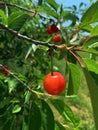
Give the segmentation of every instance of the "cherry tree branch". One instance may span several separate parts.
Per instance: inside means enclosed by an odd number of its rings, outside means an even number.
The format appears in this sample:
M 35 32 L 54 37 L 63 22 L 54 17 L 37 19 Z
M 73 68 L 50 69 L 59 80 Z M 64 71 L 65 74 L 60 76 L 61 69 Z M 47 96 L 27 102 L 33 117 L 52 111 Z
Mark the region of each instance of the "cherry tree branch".
M 4 2 L 0 2 L 0 5 L 4 6 L 8 6 L 15 7 L 28 12 L 30 13 L 34 13 L 34 12 L 30 10 L 20 6 L 15 4 L 12 4 Z
M 72 54 L 77 61 L 81 67 L 83 66 L 80 60 L 79 54 L 78 56 L 75 52 L 71 51 L 73 50 L 68 50 L 70 54 Z
M 32 43 L 32 44 L 39 45 L 47 46 L 47 47 L 55 49 L 57 48 L 57 45 L 46 42 L 35 40 L 28 37 L 19 33 L 16 31 L 10 28 L 9 28 L 6 26 L 2 24 L 0 24 L 0 28 L 1 28 L 9 32 L 19 38 L 22 39 L 26 40 Z
M 17 77 L 16 75 L 6 68 L 1 64 L 0 63 L 0 67 L 4 68 L 7 72 L 11 75 L 19 82 L 27 89 L 31 92 L 36 94 L 39 95 L 44 96 L 46 94 L 39 92 L 38 92 L 34 90 L 29 86 Z
M 12 4 L 1 1 L 0 4 L 0 6 L 6 6 L 15 7 L 19 9 L 27 12 L 33 14 L 30 16 L 34 16 L 38 15 L 43 18 L 45 19 L 49 19 L 48 18 L 42 15 L 36 11 L 35 12 L 33 11 L 18 5 L 14 4 Z

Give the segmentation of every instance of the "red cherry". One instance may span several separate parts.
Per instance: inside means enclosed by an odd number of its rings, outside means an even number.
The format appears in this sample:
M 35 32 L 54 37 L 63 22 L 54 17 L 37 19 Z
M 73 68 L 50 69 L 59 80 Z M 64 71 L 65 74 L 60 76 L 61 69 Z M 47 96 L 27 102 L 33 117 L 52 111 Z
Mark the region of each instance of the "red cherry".
M 52 95 L 57 95 L 62 93 L 66 86 L 66 80 L 63 75 L 59 72 L 53 72 L 53 75 L 50 73 L 47 74 L 44 80 L 44 87 L 47 93 L 51 94 Z
M 53 39 L 54 42 L 61 42 L 62 40 L 62 36 L 58 34 L 54 36 Z
M 52 24 L 51 26 L 51 30 L 55 33 L 59 31 L 58 26 L 57 28 L 56 24 Z
M 49 34 L 53 34 L 53 30 L 52 32 L 51 27 L 50 25 L 47 29 L 47 33 Z
M 2 73 L 6 75 L 8 75 L 10 73 L 6 70 L 9 70 L 9 67 L 5 65 L 5 66 L 2 67 Z

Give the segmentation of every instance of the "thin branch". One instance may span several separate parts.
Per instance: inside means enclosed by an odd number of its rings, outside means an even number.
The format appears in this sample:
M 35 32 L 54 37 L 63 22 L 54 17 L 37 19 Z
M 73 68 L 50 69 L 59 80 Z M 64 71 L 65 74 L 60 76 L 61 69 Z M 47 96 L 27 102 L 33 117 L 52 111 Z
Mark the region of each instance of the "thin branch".
M 88 52 L 88 50 L 84 50 L 79 48 L 73 48 L 74 51 L 79 51 L 84 52 Z
M 57 45 L 48 43 L 49 42 L 45 42 L 32 39 L 26 36 L 21 34 L 14 30 L 10 28 L 9 28 L 6 26 L 2 24 L 0 24 L 0 28 L 1 28 L 9 32 L 19 38 L 22 39 L 26 40 L 32 43 L 32 44 L 39 45 L 47 46 L 47 47 L 55 49 L 57 48 Z
M 38 15 L 43 18 L 45 19 L 49 19 L 48 18 L 40 14 L 41 13 L 34 12 L 28 9 L 18 5 L 14 4 L 12 4 L 4 2 L 0 2 L 0 6 L 8 6 L 15 7 L 19 9 L 27 12 L 32 14 L 32 16 Z
M 4 68 L 7 72 L 11 75 L 19 82 L 30 91 L 33 93 L 37 94 L 38 95 L 44 96 L 44 93 L 41 93 L 34 90 L 25 83 L 22 81 L 13 73 L 8 69 L 6 68 L 1 64 L 0 63 L 0 67 Z
M 57 47 L 58 50 L 62 50 L 66 48 L 67 46 L 67 44 L 65 43 L 63 44 L 62 44 L 58 46 Z
M 83 66 L 82 63 L 81 63 L 79 58 L 81 57 L 77 57 L 79 56 L 75 54 L 72 50 L 68 50 L 70 54 L 72 54 L 75 58 L 81 67 Z
M 28 12 L 31 13 L 36 13 L 30 10 L 20 6 L 15 4 L 12 4 L 4 2 L 0 2 L 0 5 L 5 6 L 10 6 L 15 7 Z

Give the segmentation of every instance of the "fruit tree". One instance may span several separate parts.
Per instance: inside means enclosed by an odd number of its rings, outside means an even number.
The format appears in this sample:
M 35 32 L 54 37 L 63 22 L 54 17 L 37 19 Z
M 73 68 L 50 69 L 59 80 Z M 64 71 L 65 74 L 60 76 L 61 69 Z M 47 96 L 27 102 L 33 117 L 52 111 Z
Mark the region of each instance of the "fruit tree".
M 86 81 L 90 95 L 93 111 L 95 126 L 96 130 L 98 130 L 98 66 L 98 1 L 94 2 L 92 1 L 89 7 L 84 4 L 86 3 L 81 2 L 78 9 L 74 4 L 72 7 L 64 7 L 63 3 L 61 5 L 56 2 L 56 0 L 35 0 L 37 1 L 29 0 L 1 0 L 0 3 L 0 130 L 80 130 L 80 124 L 81 120 L 78 115 L 75 115 L 73 111 L 69 105 L 64 101 L 71 97 L 77 95 L 80 85 L 84 82 L 83 79 Z

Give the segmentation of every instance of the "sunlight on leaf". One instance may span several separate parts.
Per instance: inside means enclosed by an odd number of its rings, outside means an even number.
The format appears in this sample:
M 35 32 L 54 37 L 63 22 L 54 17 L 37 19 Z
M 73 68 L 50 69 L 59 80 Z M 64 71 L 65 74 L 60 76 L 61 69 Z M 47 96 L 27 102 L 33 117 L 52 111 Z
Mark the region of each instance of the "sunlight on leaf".
M 21 106 L 17 105 L 15 105 L 12 111 L 12 113 L 17 113 L 21 111 Z

